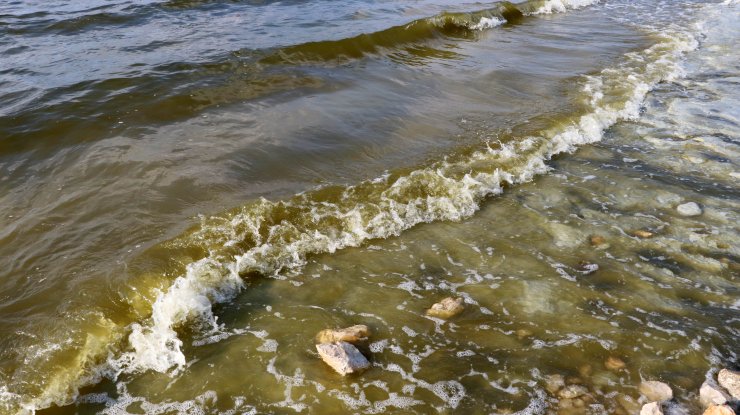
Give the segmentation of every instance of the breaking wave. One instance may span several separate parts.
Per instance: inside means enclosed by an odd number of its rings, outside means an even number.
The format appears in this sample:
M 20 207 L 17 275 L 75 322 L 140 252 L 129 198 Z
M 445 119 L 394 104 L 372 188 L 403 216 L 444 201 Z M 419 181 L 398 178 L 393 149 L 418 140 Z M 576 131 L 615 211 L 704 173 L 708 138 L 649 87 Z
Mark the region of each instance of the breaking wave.
M 679 62 L 681 55 L 697 46 L 697 42 L 691 35 L 677 31 L 663 33 L 655 45 L 639 53 L 628 53 L 623 65 L 586 78 L 582 90 L 587 111 L 536 135 L 503 142 L 489 142 L 482 148 L 463 151 L 426 167 L 403 172 L 396 172 L 349 187 L 326 187 L 300 194 L 289 200 L 275 202 L 262 199 L 227 215 L 205 219 L 199 229 L 188 237 L 209 248 L 209 255 L 188 265 L 186 272 L 153 301 L 151 317 L 145 322 L 132 324 L 128 350 L 113 363 L 124 370 L 137 371 L 153 370 L 163 372 L 183 366 L 186 361 L 176 329 L 183 324 L 196 321 L 207 326 L 216 326 L 212 305 L 230 300 L 242 289 L 245 275 L 276 275 L 305 265 L 307 255 L 329 253 L 348 247 L 355 247 L 370 239 L 393 237 L 418 224 L 439 221 L 459 221 L 474 214 L 486 198 L 501 193 L 506 186 L 526 182 L 548 170 L 546 162 L 556 155 L 574 151 L 578 146 L 599 141 L 605 130 L 619 121 L 637 118 L 645 96 L 657 83 L 673 79 L 681 74 Z
M 596 3 L 597 0 L 531 0 L 516 4 L 506 1 L 497 3 L 494 7 L 474 12 L 443 13 L 430 17 L 416 20 L 404 25 L 393 27 L 380 31 L 343 39 L 312 42 L 281 48 L 261 61 L 270 64 L 355 59 L 370 54 L 376 54 L 410 45 L 427 42 L 436 39 L 454 38 L 463 39 L 474 39 L 478 32 L 506 24 L 515 24 L 525 16 L 563 12 Z
M 55 404 L 67 404 L 76 396 L 78 387 L 97 382 L 104 376 L 115 378 L 122 373 L 137 373 L 151 370 L 165 373 L 178 371 L 188 363 L 177 331 L 184 326 L 194 325 L 202 330 L 218 327 L 212 305 L 230 301 L 245 287 L 244 281 L 254 275 L 279 276 L 303 266 L 310 255 L 332 253 L 341 249 L 358 246 L 372 239 L 393 237 L 418 224 L 440 221 L 458 221 L 473 215 L 487 198 L 501 193 L 505 187 L 526 182 L 548 171 L 547 161 L 559 154 L 572 152 L 580 146 L 601 140 L 604 131 L 619 121 L 637 118 L 645 95 L 658 83 L 671 80 L 681 75 L 680 61 L 683 54 L 697 47 L 697 40 L 683 28 L 655 34 L 655 43 L 645 50 L 626 54 L 619 66 L 585 77 L 581 87 L 583 111 L 532 136 L 517 137 L 464 149 L 432 164 L 415 169 L 397 171 L 351 186 L 322 187 L 282 201 L 260 200 L 224 214 L 203 219 L 199 228 L 169 243 L 173 245 L 192 246 L 207 254 L 190 264 L 168 287 L 149 299 L 142 295 L 146 317 L 123 329 L 101 317 L 101 338 L 73 371 L 58 382 L 44 386 L 45 393 L 33 397 L 23 396 L 0 386 L 0 407 L 19 412 L 28 412 Z M 559 1 L 528 2 L 514 6 L 509 3 L 475 14 L 437 16 L 416 24 L 434 27 L 438 30 L 483 30 L 527 14 L 550 13 L 593 3 L 585 0 Z M 105 343 L 119 344 L 119 349 L 111 350 Z

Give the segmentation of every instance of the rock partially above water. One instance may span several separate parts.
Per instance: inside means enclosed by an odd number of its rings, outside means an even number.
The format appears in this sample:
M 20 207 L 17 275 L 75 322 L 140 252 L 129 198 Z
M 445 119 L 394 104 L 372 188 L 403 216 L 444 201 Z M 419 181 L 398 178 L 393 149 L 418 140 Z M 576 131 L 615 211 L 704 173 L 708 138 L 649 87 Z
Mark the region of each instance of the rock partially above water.
M 355 325 L 350 327 L 341 329 L 327 329 L 320 331 L 316 337 L 317 343 L 331 343 L 343 341 L 351 343 L 355 343 L 368 337 L 370 333 L 368 327 L 365 325 Z
M 705 381 L 700 388 L 700 402 L 704 408 L 709 407 L 712 405 L 721 405 L 726 403 L 730 398 L 725 392 L 718 387 L 712 385 Z
M 435 317 L 446 319 L 458 314 L 462 312 L 464 308 L 463 305 L 463 299 L 458 297 L 458 298 L 447 297 L 442 300 L 438 303 L 436 303 L 425 313 L 430 316 Z
M 663 415 L 663 412 L 661 407 L 659 403 L 657 402 L 650 402 L 652 403 L 644 404 L 640 412 L 640 415 Z
M 735 415 L 735 413 L 729 406 L 725 405 L 713 405 L 704 411 L 703 415 Z
M 726 389 L 733 398 L 740 401 L 740 372 L 734 371 L 727 369 L 722 369 L 718 375 L 718 381 L 721 386 Z
M 676 210 L 680 215 L 685 216 L 697 216 L 702 214 L 702 210 L 698 204 L 694 202 L 689 202 L 677 206 Z
M 359 351 L 356 347 L 349 343 L 341 341 L 334 343 L 327 343 L 317 344 L 316 348 L 322 360 L 330 366 L 337 372 L 343 376 L 349 374 L 361 371 L 369 367 L 371 363 Z
M 673 394 L 672 390 L 668 384 L 658 381 L 643 381 L 640 385 L 639 389 L 640 393 L 647 397 L 649 401 L 659 402 L 671 400 L 673 398 Z

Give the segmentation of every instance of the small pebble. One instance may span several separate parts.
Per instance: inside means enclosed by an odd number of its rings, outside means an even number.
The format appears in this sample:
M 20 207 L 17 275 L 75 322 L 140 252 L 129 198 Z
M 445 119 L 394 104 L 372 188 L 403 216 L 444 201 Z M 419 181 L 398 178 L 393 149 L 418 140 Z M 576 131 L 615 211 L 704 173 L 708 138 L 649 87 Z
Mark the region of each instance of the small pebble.
M 680 215 L 685 216 L 697 216 L 702 214 L 702 210 L 698 204 L 694 202 L 689 202 L 677 206 L 676 210 Z
M 562 399 L 573 399 L 579 397 L 588 393 L 588 390 L 584 386 L 578 385 L 569 385 L 563 389 L 558 392 L 558 396 Z
M 435 303 L 431 308 L 427 310 L 426 314 L 430 316 L 435 317 L 446 319 L 456 315 L 460 313 L 464 310 L 463 302 L 463 298 L 456 298 L 449 297 L 442 299 L 439 303 Z
M 599 235 L 592 235 L 590 238 L 590 244 L 593 246 L 598 246 L 602 245 L 607 242 L 606 241 L 606 240 L 603 236 Z
M 649 231 L 643 230 L 636 230 L 632 232 L 632 235 L 643 239 L 650 238 L 654 235 L 654 233 Z
M 605 362 L 604 364 L 606 368 L 613 371 L 617 371 L 625 368 L 626 366 L 625 362 L 622 360 L 616 357 L 610 356 Z

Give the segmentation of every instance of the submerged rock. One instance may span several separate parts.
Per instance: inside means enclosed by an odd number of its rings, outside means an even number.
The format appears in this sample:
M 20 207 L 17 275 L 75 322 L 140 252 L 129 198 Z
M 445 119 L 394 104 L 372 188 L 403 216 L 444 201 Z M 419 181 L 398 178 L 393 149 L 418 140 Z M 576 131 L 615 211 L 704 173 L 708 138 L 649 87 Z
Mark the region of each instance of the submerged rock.
M 627 366 L 626 365 L 624 361 L 616 357 L 610 356 L 605 362 L 604 364 L 607 369 L 615 371 L 623 369 Z
M 565 386 L 565 381 L 563 376 L 558 374 L 548 375 L 545 380 L 545 387 L 548 392 L 554 395 L 561 389 Z
M 571 226 L 560 223 L 548 223 L 545 229 L 547 233 L 551 235 L 554 240 L 555 245 L 560 248 L 574 248 L 583 243 L 585 236 L 581 231 Z
M 725 392 L 718 387 L 714 386 L 707 382 L 704 382 L 701 387 L 699 395 L 701 405 L 706 408 L 712 405 L 721 405 L 726 403 L 731 398 Z
M 702 214 L 702 210 L 698 204 L 694 202 L 689 202 L 677 206 L 676 210 L 680 215 L 685 216 L 697 216 Z
M 370 334 L 367 325 L 355 325 L 350 327 L 341 329 L 327 329 L 323 330 L 317 334 L 316 339 L 317 343 L 331 343 L 343 341 L 351 343 L 355 343 L 367 338 Z
M 518 338 L 521 339 L 523 339 L 532 336 L 533 334 L 530 330 L 526 329 L 517 329 L 515 333 Z
M 721 386 L 726 389 L 733 398 L 740 401 L 740 372 L 734 371 L 727 369 L 722 369 L 718 375 L 718 381 Z
M 651 238 L 655 234 L 652 232 L 638 229 L 631 232 L 632 235 L 643 239 Z
M 640 384 L 639 389 L 640 393 L 647 397 L 649 401 L 659 402 L 671 400 L 673 398 L 673 394 L 672 390 L 668 384 L 658 381 L 644 381 Z
M 641 408 L 640 404 L 633 398 L 627 395 L 620 394 L 616 396 L 616 401 L 621 407 L 625 411 L 629 414 L 634 414 L 640 412 Z
M 591 376 L 593 372 L 593 367 L 589 364 L 585 364 L 581 366 L 580 366 L 578 370 L 581 377 L 586 378 L 592 377 Z
M 367 369 L 370 365 L 369 361 L 359 351 L 356 347 L 349 343 L 341 341 L 334 343 L 325 343 L 317 344 L 316 348 L 322 360 L 340 374 L 344 376 L 348 374 L 355 373 Z
M 458 298 L 447 297 L 439 302 L 434 304 L 431 308 L 427 310 L 426 314 L 430 316 L 435 317 L 446 319 L 461 313 L 464 309 L 463 303 L 463 299 L 458 297 Z
M 660 403 L 656 402 L 650 402 L 650 403 L 643 405 L 643 406 L 640 411 L 640 415 L 663 415 L 663 412 Z
M 589 390 L 585 387 L 580 385 L 569 385 L 558 392 L 558 396 L 562 399 L 573 399 L 587 394 Z
M 579 398 L 573 399 L 561 399 L 558 403 L 558 415 L 586 415 L 588 412 L 587 404 L 584 400 Z
M 703 415 L 735 415 L 735 413 L 729 406 L 725 405 L 712 405 L 704 411 Z
M 599 235 L 591 235 L 589 239 L 590 245 L 596 247 L 602 246 L 602 245 L 606 244 L 606 240 L 603 236 Z

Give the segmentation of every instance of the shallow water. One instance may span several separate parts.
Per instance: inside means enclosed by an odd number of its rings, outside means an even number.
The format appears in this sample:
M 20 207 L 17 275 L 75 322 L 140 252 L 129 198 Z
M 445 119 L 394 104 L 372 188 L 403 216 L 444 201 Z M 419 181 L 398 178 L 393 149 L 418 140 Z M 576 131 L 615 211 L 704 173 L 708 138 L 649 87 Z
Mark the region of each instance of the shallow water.
M 0 221 L 0 411 L 54 413 L 636 413 L 640 379 L 662 379 L 674 387 L 673 411 L 699 412 L 696 397 L 701 382 L 721 367 L 737 365 L 738 309 L 738 144 L 739 134 L 738 2 L 616 1 L 519 3 L 373 2 L 162 2 L 6 3 L 0 7 Z M 367 323 L 373 335 L 362 348 L 374 366 L 362 374 L 341 379 L 318 359 L 312 338 L 320 329 Z M 589 389 L 585 408 L 569 408 L 545 390 L 546 378 L 557 373 Z M 423 314 L 430 305 L 451 294 L 465 298 L 466 311 L 446 322 Z M 684 217 L 675 208 L 686 201 L 700 204 L 701 215 Z M 612 356 L 626 362 L 624 370 L 608 370 L 603 363 Z

